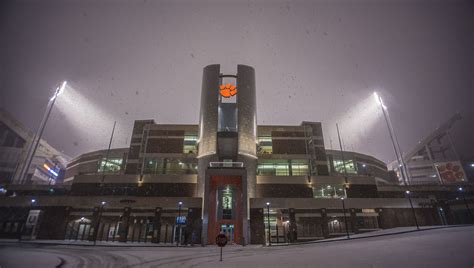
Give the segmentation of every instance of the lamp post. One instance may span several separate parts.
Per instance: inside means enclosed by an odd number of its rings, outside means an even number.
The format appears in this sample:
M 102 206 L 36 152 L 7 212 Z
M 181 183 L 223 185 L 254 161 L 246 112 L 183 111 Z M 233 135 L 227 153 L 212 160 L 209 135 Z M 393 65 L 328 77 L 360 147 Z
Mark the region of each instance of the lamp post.
M 412 202 L 411 197 L 411 192 L 408 190 L 405 191 L 405 192 L 409 201 L 413 215 L 417 229 L 418 230 L 420 230 L 416 215 Z
M 94 241 L 94 245 L 96 245 L 97 238 L 99 230 L 101 218 L 102 216 L 103 209 L 107 202 L 103 201 L 102 200 L 101 205 L 99 208 L 98 218 L 96 224 L 94 231 L 95 232 Z
M 468 212 L 470 222 L 471 220 L 472 222 L 472 215 L 469 207 L 465 197 L 464 190 L 462 187 L 459 187 L 458 190 L 461 194 L 465 205 Z
M 347 239 L 350 239 L 348 227 L 346 215 L 345 204 L 345 197 L 341 197 L 340 200 L 341 198 L 343 208 L 343 212 L 344 218 L 345 226 L 347 237 Z
M 34 137 L 28 149 L 25 161 L 25 163 L 20 171 L 19 177 L 18 178 L 20 183 L 26 182 L 28 171 L 31 164 L 33 158 L 39 145 L 44 129 L 56 100 L 59 94 L 63 92 L 67 84 L 67 81 L 63 81 L 60 86 L 56 88 L 55 92 L 48 102 L 48 106 L 43 116 L 43 118 L 37 131 L 36 132 Z
M 178 204 L 178 212 L 177 225 L 179 230 L 178 235 L 178 239 L 176 241 L 176 246 L 179 246 L 181 242 L 181 210 L 183 202 L 181 201 L 179 201 Z
M 268 202 L 266 203 L 267 209 L 267 216 L 268 232 L 268 245 L 271 246 L 271 235 L 270 218 L 270 202 Z

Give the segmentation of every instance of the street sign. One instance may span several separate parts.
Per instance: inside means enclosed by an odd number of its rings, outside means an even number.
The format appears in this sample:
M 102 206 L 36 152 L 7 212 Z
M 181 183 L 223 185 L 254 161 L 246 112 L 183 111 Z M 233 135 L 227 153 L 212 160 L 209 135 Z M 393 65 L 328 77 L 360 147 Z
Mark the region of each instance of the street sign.
M 222 234 L 217 235 L 216 238 L 216 243 L 220 248 L 220 261 L 222 261 L 222 249 L 227 243 L 227 239 L 226 235 L 221 233 Z
M 216 244 L 220 247 L 224 247 L 227 243 L 227 236 L 226 238 L 225 234 L 219 234 L 218 236 L 217 234 L 216 240 Z

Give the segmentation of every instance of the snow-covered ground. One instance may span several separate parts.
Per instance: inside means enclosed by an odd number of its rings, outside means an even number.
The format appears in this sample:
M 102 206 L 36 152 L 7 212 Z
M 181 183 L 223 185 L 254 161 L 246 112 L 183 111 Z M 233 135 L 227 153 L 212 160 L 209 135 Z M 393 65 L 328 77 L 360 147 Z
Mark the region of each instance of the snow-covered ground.
M 0 243 L 0 267 L 7 267 L 67 267 L 219 267 L 323 267 L 474 267 L 474 226 L 467 227 L 443 228 L 393 235 L 351 240 L 335 241 L 327 243 L 321 243 L 274 247 L 250 246 L 245 247 L 237 246 L 229 246 L 224 248 L 224 261 L 219 263 L 219 249 L 213 246 L 205 247 L 172 248 L 160 247 L 153 248 L 147 247 L 90 247 L 59 245 Z

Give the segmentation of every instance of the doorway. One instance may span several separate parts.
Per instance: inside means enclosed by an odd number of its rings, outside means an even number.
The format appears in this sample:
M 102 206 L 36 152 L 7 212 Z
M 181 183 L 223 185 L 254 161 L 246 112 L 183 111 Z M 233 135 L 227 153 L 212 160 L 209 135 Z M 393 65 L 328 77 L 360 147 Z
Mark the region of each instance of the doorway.
M 235 240 L 234 233 L 234 224 L 221 224 L 220 229 L 220 233 L 225 234 L 227 238 L 228 242 L 228 243 L 233 244 Z

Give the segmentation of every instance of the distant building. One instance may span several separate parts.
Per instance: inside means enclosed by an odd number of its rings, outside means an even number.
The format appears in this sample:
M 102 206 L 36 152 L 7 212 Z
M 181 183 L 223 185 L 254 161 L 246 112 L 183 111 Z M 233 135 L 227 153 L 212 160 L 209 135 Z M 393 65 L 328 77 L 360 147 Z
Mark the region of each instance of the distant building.
M 35 155 L 29 168 L 26 178 L 20 178 L 20 171 L 25 163 L 26 155 L 34 134 L 19 123 L 14 117 L 4 110 L 0 108 L 0 185 L 13 184 L 40 184 L 53 185 L 62 181 L 68 157 L 54 148 L 45 141 L 41 140 Z
M 452 126 L 462 117 L 458 114 L 455 115 L 422 140 L 409 152 L 403 155 L 403 159 L 406 167 L 407 172 L 406 176 L 407 180 L 407 184 L 412 185 L 429 184 L 433 185 L 442 184 L 461 184 L 467 182 L 467 176 L 460 158 L 459 157 L 454 146 L 450 133 Z M 388 165 L 390 170 L 394 170 L 397 174 L 399 178 L 400 184 L 404 184 L 400 168 L 398 161 L 394 161 Z

